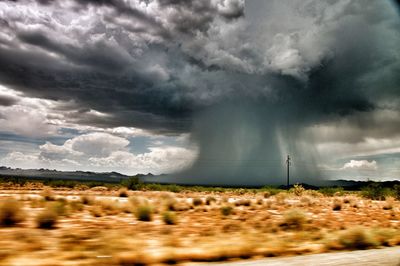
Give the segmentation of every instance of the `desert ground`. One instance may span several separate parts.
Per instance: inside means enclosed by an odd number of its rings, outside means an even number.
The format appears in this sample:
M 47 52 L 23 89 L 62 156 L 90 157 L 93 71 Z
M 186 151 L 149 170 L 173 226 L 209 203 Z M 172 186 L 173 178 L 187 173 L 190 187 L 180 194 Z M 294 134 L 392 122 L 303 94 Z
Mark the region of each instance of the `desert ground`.
M 178 192 L 160 191 L 134 191 L 116 187 L 99 187 L 53 188 L 35 183 L 28 183 L 23 185 L 5 184 L 0 185 L 0 265 L 107 265 L 186 264 L 204 262 L 232 261 L 272 257 L 378 248 L 400 245 L 400 202 L 393 197 L 377 200 L 368 199 L 356 192 L 333 192 L 329 194 L 296 186 L 288 191 L 273 189 L 256 190 L 236 189 L 221 191 L 193 191 L 189 189 Z

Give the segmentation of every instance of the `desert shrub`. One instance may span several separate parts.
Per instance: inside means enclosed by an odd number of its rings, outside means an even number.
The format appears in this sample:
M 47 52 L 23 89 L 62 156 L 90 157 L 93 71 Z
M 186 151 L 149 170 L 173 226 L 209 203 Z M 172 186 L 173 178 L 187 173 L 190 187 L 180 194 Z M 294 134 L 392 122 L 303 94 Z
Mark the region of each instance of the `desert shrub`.
M 378 245 L 377 244 L 369 233 L 365 228 L 360 227 L 356 227 L 345 231 L 339 237 L 339 243 L 343 246 L 348 249 L 365 249 L 371 247 Z
M 361 194 L 362 196 L 369 199 L 376 200 L 383 200 L 386 198 L 385 197 L 389 196 L 391 192 L 390 189 L 382 187 L 380 184 L 376 183 L 371 183 L 371 184 L 363 188 L 362 187 Z
M 343 199 L 343 203 L 348 204 L 352 202 L 352 199 L 348 197 L 346 197 Z
M 200 198 L 193 198 L 192 201 L 192 203 L 194 206 L 198 206 L 203 204 L 203 200 Z
M 24 219 L 24 213 L 23 213 L 21 204 L 16 200 L 14 199 L 8 199 L 6 200 L 0 204 L 0 225 L 8 227 L 9 226 L 13 226 L 23 221 Z
M 62 216 L 67 214 L 66 202 L 64 201 L 56 201 L 49 204 L 48 207 L 55 211 L 57 214 L 58 215 Z
M 323 187 L 325 188 L 321 188 L 317 191 L 326 196 L 332 196 L 337 195 L 335 196 L 340 196 L 344 194 L 344 189 L 341 187 Z
M 90 207 L 89 211 L 94 217 L 99 217 L 103 216 L 103 212 L 100 206 L 91 206 L 91 209 Z
M 173 184 L 169 185 L 163 185 L 166 187 L 161 190 L 168 191 L 176 193 L 182 192 L 184 189 L 183 187 L 178 185 Z
M 392 239 L 396 236 L 396 231 L 395 229 L 387 228 L 380 228 L 374 230 L 373 233 L 375 240 L 381 245 L 385 246 L 389 246 L 393 243 L 391 243 Z
M 94 200 L 93 198 L 86 195 L 82 195 L 80 198 L 81 203 L 85 205 L 89 205 L 93 204 Z
M 275 195 L 275 200 L 278 205 L 282 205 L 285 204 L 285 201 L 288 196 L 289 195 L 285 192 L 281 192 Z
M 299 196 L 304 195 L 302 194 L 306 191 L 305 189 L 302 185 L 298 184 L 296 184 L 293 186 L 294 187 L 290 189 L 289 192 L 297 196 Z
M 168 211 L 164 212 L 162 216 L 164 223 L 168 225 L 172 225 L 176 224 L 177 221 L 176 216 L 174 212 L 173 212 Z
M 42 190 L 41 195 L 42 196 L 44 200 L 48 201 L 52 201 L 55 200 L 53 192 L 50 188 L 47 187 Z
M 263 198 L 258 198 L 256 202 L 258 205 L 263 205 L 264 203 L 264 202 Z
M 238 200 L 237 200 L 233 203 L 237 206 L 249 206 L 251 205 L 251 201 L 248 199 L 240 199 Z
M 123 188 L 118 191 L 118 196 L 121 197 L 128 197 L 128 190 L 125 188 Z
M 400 200 L 400 185 L 394 185 L 393 190 L 393 196 L 398 200 Z
M 263 193 L 264 198 L 268 198 L 272 196 L 270 192 L 268 191 L 267 191 Z
M 211 204 L 216 202 L 216 198 L 212 196 L 207 196 L 206 199 L 206 205 L 211 205 Z
M 121 208 L 120 207 L 119 202 L 111 200 L 107 199 L 109 200 L 101 200 L 97 202 L 97 204 L 106 215 L 115 215 L 121 212 Z
M 222 206 L 220 209 L 222 215 L 227 216 L 231 214 L 233 210 L 234 209 L 230 206 Z
M 171 211 L 176 211 L 177 209 L 177 201 L 175 199 L 171 198 L 169 199 L 167 199 L 165 203 L 165 209 Z
M 36 217 L 36 224 L 38 228 L 46 229 L 50 229 L 54 228 L 56 223 L 57 223 L 58 218 L 58 214 L 57 213 L 53 208 L 49 207 L 46 208 L 46 209 L 39 213 Z
M 318 198 L 323 196 L 323 194 L 318 191 L 310 189 L 308 190 L 307 191 L 306 189 L 305 194 L 309 196 Z
M 152 219 L 152 215 L 153 211 L 151 207 L 152 206 L 146 205 L 140 205 L 142 206 L 138 206 L 135 213 L 136 217 L 139 221 L 151 221 Z
M 333 203 L 332 210 L 336 211 L 340 211 L 342 208 L 342 201 L 339 199 L 334 199 Z
M 74 200 L 70 202 L 69 205 L 71 211 L 83 211 L 84 209 L 84 205 L 79 201 Z
M 307 221 L 307 218 L 305 214 L 302 210 L 298 209 L 293 209 L 286 211 L 283 215 L 283 221 L 281 224 L 281 226 L 289 229 L 293 229 L 297 230 L 302 229 L 304 225 Z
M 139 179 L 139 177 L 131 177 L 127 179 L 123 181 L 122 180 L 122 185 L 126 187 L 127 189 L 132 190 L 138 190 L 142 189 L 143 185 L 143 184 Z
M 283 191 L 284 190 L 268 186 L 265 186 L 261 188 L 260 191 L 264 192 L 264 196 L 268 195 L 266 196 L 269 196 L 267 197 L 275 195 Z
M 300 199 L 301 205 L 304 206 L 311 206 L 313 203 L 313 199 L 312 201 L 311 197 L 307 196 L 302 196 Z
M 383 209 L 386 210 L 392 210 L 394 205 L 395 198 L 390 196 L 388 197 L 387 197 L 383 206 Z

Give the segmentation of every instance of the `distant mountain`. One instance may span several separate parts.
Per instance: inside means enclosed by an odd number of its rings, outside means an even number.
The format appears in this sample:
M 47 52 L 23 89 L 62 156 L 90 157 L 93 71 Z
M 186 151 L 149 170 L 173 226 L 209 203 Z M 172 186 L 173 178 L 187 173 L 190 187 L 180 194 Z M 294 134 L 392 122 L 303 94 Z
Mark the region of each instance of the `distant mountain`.
M 91 181 L 105 182 L 109 182 L 113 183 L 116 182 L 120 182 L 125 179 L 129 178 L 130 176 L 125 175 L 115 172 L 101 172 L 101 173 L 86 171 L 62 171 L 46 169 L 22 169 L 18 168 L 14 169 L 8 167 L 0 166 L 0 177 L 17 177 L 35 179 L 43 179 L 66 180 Z M 138 177 L 149 176 L 145 175 L 139 174 Z

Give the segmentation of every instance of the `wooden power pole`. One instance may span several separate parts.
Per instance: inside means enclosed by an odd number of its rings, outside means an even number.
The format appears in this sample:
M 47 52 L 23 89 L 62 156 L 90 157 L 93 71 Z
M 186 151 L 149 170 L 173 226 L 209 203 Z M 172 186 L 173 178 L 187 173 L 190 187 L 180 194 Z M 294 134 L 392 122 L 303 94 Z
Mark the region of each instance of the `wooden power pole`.
M 287 187 L 289 190 L 290 180 L 289 182 L 290 176 L 290 171 L 291 159 L 289 155 L 287 155 L 287 161 L 286 159 L 287 169 Z

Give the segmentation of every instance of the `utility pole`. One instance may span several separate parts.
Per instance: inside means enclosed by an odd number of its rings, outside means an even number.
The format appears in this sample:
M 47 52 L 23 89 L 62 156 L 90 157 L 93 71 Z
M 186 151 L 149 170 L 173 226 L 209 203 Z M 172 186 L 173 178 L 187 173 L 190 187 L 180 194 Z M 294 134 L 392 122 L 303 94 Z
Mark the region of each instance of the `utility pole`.
M 286 159 L 287 169 L 287 188 L 289 189 L 290 182 L 289 181 L 290 173 L 290 169 L 289 171 L 291 163 L 291 159 L 289 155 L 287 155 L 287 161 Z

